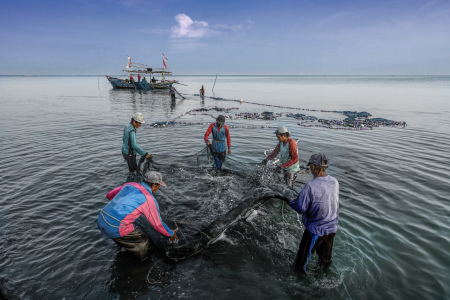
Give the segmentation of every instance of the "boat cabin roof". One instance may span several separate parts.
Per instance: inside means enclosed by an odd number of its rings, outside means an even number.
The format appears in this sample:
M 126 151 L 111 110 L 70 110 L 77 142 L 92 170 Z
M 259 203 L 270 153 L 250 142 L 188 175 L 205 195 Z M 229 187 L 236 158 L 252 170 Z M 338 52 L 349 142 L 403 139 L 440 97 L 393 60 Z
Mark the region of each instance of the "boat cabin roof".
M 123 71 L 128 73 L 141 74 L 166 74 L 171 75 L 172 73 L 172 72 L 162 69 L 147 68 L 141 69 L 133 69 L 129 68 L 131 69 L 124 69 Z

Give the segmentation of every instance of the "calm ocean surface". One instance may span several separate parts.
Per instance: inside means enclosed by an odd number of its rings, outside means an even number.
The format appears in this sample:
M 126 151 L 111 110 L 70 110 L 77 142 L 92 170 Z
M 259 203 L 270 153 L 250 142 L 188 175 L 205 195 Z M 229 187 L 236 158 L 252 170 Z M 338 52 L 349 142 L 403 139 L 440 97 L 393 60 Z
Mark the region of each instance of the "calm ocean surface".
M 203 83 L 208 97 L 214 84 L 215 76 L 186 76 L 174 77 L 187 86 L 177 84 L 178 91 L 189 95 L 172 105 L 166 92 L 113 91 L 105 77 L 4 77 L 0 78 L 0 158 L 1 162 L 0 273 L 0 299 L 169 299 L 349 299 L 450 299 L 450 186 L 450 76 L 286 76 L 219 76 L 214 87 L 215 96 L 230 99 L 243 99 L 244 103 L 220 101 L 195 96 Z M 226 168 L 246 174 L 259 172 L 252 163 L 262 161 L 264 151 L 277 145 L 272 126 L 287 125 L 295 139 L 299 139 L 299 155 L 301 165 L 313 154 L 319 152 L 327 154 L 332 164 L 327 172 L 340 181 L 340 210 L 339 229 L 335 239 L 333 258 L 338 270 L 319 271 L 316 255 L 312 257 L 310 275 L 299 279 L 291 270 L 303 231 L 294 212 L 283 207 L 280 200 L 267 201 L 246 220 L 231 226 L 218 241 L 199 254 L 181 262 L 165 273 L 157 264 L 164 256 L 154 252 L 149 259 L 140 265 L 119 249 L 113 241 L 102 236 L 95 224 L 99 210 L 107 204 L 106 193 L 127 181 L 127 168 L 120 151 L 123 128 L 135 112 L 143 112 L 147 122 L 137 132 L 139 145 L 151 153 L 160 165 L 167 187 L 156 193 L 162 215 L 182 217 L 200 228 L 232 208 L 242 199 L 252 193 L 252 187 L 236 174 L 212 172 L 205 157 L 201 156 L 198 169 L 195 154 L 204 148 L 203 135 L 208 125 L 173 125 L 162 128 L 150 128 L 149 123 L 171 120 L 195 108 L 214 106 L 237 109 L 226 114 L 268 111 L 302 113 L 328 119 L 344 119 L 341 114 L 316 111 L 303 111 L 249 104 L 245 102 L 330 111 L 367 111 L 375 117 L 407 122 L 407 128 L 384 127 L 360 131 L 299 127 L 296 119 L 283 117 L 274 121 L 227 119 L 231 134 L 232 154 L 225 164 Z M 176 120 L 180 122 L 214 122 L 209 115 L 186 115 Z M 304 174 L 298 179 L 303 182 L 312 179 L 312 175 Z M 161 281 L 153 285 L 159 274 L 164 275 Z M 209 111 L 215 118 L 220 112 Z

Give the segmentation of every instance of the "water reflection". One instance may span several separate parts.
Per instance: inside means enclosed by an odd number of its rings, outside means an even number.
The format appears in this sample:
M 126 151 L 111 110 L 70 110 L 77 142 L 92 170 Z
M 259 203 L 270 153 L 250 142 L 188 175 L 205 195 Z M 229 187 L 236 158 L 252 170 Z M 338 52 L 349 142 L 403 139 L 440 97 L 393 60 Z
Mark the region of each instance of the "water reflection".
M 149 289 L 148 283 L 146 277 L 149 269 L 153 263 L 150 258 L 143 262 L 139 262 L 132 256 L 125 252 L 120 252 L 119 250 L 111 267 L 111 275 L 110 280 L 107 285 L 109 293 L 119 295 L 121 299 L 134 299 L 140 296 L 148 293 Z

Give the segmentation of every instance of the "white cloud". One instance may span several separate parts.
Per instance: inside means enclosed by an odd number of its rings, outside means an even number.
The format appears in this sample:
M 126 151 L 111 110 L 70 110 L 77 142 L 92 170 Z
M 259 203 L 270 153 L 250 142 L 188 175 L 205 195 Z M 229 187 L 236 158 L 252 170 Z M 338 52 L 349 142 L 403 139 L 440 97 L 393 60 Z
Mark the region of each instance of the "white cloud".
M 175 37 L 196 37 L 196 38 L 204 36 L 209 30 L 209 26 L 207 22 L 203 21 L 193 21 L 190 17 L 185 14 L 177 14 L 174 19 L 178 22 L 178 26 L 172 28 L 173 31 L 172 36 Z
M 179 25 L 172 27 L 172 37 L 178 38 L 181 37 L 188 37 L 198 38 L 206 36 L 204 35 L 212 36 L 216 36 L 226 32 L 235 32 L 243 29 L 243 25 L 232 25 L 222 24 L 210 25 L 204 21 L 193 21 L 188 15 L 180 13 L 175 16 L 175 19 Z

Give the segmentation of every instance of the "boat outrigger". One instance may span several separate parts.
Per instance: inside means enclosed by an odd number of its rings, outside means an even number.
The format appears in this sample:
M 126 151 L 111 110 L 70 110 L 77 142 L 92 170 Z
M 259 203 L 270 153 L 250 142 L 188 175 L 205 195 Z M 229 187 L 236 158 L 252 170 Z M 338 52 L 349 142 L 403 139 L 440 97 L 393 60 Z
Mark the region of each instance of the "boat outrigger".
M 168 80 L 164 77 L 167 75 L 172 75 L 172 72 L 166 70 L 167 67 L 163 59 L 163 61 L 165 68 L 144 68 L 145 65 L 138 63 L 133 64 L 130 57 L 128 55 L 128 63 L 126 69 L 122 70 L 129 75 L 129 79 L 123 79 L 106 75 L 105 75 L 108 80 L 114 88 L 121 89 L 151 90 L 158 89 L 169 89 L 175 83 L 179 82 L 176 80 Z M 162 79 L 158 80 L 155 79 L 154 74 L 160 74 Z M 132 76 L 137 74 L 137 80 Z M 147 81 L 146 75 L 150 76 Z M 140 65 L 141 67 L 135 66 Z

